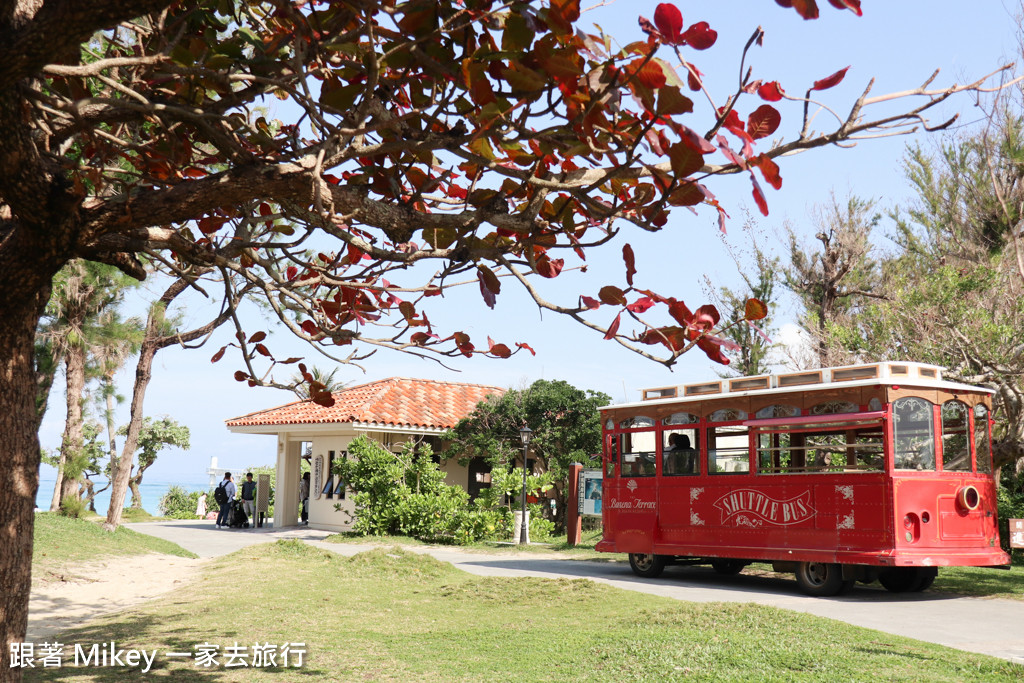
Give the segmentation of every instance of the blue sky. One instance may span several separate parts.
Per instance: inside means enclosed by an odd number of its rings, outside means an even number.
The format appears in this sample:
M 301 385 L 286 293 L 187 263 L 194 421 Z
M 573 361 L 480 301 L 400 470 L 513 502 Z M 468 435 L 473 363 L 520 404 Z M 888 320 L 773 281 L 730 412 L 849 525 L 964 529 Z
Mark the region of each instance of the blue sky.
M 717 101 L 723 102 L 736 84 L 742 47 L 758 24 L 765 29 L 764 46 L 753 49 L 747 61 L 757 78 L 780 81 L 788 93 L 801 94 L 810 83 L 850 65 L 844 82 L 821 97 L 839 112 L 845 112 L 873 77 L 874 95 L 916 88 L 939 67 L 935 87 L 973 80 L 1016 58 L 1017 46 L 1015 13 L 999 2 L 864 1 L 864 17 L 834 10 L 822 0 L 822 18 L 808 23 L 769 0 L 733 0 L 729 2 L 677 2 L 687 25 L 704 19 L 720 34 L 711 50 L 687 54 L 705 74 Z M 431 319 L 440 329 L 463 330 L 481 341 L 528 342 L 537 352 L 536 358 L 523 353 L 509 360 L 460 359 L 447 363 L 459 373 L 417 358 L 381 351 L 364 363 L 365 374 L 354 368 L 339 373 L 353 385 L 395 375 L 518 387 L 539 379 L 563 379 L 583 388 L 604 391 L 617 402 L 639 399 L 639 389 L 713 379 L 717 368 L 699 352 L 690 353 L 672 371 L 633 354 L 570 321 L 541 313 L 511 282 L 504 286 L 493 311 L 485 308 L 475 287 L 446 295 L 448 306 L 431 312 Z M 274 438 L 230 434 L 223 425 L 225 419 L 295 400 L 291 394 L 268 389 L 251 389 L 233 380 L 234 364 L 230 356 L 212 366 L 208 358 L 234 334 L 224 327 L 203 350 L 168 349 L 158 354 L 146 403 L 147 415 L 171 415 L 193 431 L 190 451 L 166 451 L 147 474 L 147 480 L 194 480 L 216 455 L 222 466 L 236 468 L 274 461 Z M 906 201 L 912 195 L 900 169 L 905 145 L 913 139 L 936 145 L 939 137 L 868 140 L 854 148 L 818 150 L 779 161 L 784 184 L 779 192 L 764 186 L 771 214 L 763 219 L 753 205 L 747 176 L 714 179 L 708 184 L 731 215 L 727 239 L 742 248 L 744 209 L 756 216 L 758 227 L 770 236 L 788 221 L 801 233 L 810 233 L 809 208 L 827 201 L 831 192 L 877 198 L 881 209 Z M 738 287 L 736 268 L 724 245 L 713 211 L 701 210 L 697 216 L 676 210 L 661 234 L 630 234 L 588 257 L 588 274 L 563 274 L 547 292 L 565 302 L 577 292 L 593 295 L 605 284 L 623 284 L 621 243 L 629 241 L 637 254 L 637 285 L 682 298 L 693 307 L 706 302 L 705 277 L 718 286 Z M 653 17 L 655 2 L 620 1 L 585 14 L 583 23 L 598 23 L 621 44 L 640 38 L 636 16 Z M 40 435 L 44 448 L 58 445 L 63 424 L 63 385 L 58 381 Z M 932 115 L 935 123 L 959 112 L 958 130 L 968 130 L 983 118 L 969 96 L 958 96 Z M 310 353 L 281 332 L 271 334 L 272 350 L 280 357 Z M 775 137 L 793 138 L 800 124 L 799 111 L 783 109 L 783 122 Z M 133 363 L 120 376 L 121 393 L 129 394 L 134 372 Z M 203 306 L 195 301 L 187 313 L 194 322 L 202 320 Z M 752 97 L 738 106 L 744 115 L 761 103 Z M 792 318 L 791 303 L 778 312 L 784 321 Z M 308 355 L 309 363 L 327 367 L 330 362 Z M 250 314 L 254 326 L 260 325 L 260 315 Z M 117 424 L 128 419 L 124 408 Z

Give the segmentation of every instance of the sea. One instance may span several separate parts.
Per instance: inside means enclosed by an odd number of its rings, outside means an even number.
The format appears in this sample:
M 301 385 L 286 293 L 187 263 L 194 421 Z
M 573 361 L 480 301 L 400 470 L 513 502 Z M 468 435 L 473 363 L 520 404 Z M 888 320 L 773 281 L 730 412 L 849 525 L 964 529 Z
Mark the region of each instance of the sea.
M 159 503 L 170 487 L 176 485 L 188 492 L 199 491 L 208 491 L 211 487 L 206 476 L 198 476 L 186 481 L 149 481 L 144 479 L 140 487 L 143 508 L 152 515 L 160 515 Z M 56 479 L 51 478 L 41 478 L 36 498 L 36 508 L 49 511 Z M 95 508 L 100 515 L 105 515 L 109 506 L 111 489 L 109 488 L 96 496 L 95 503 Z M 107 482 L 102 479 L 93 479 L 95 489 L 101 489 Z M 130 490 L 126 493 L 125 504 L 127 508 L 131 503 L 131 494 Z

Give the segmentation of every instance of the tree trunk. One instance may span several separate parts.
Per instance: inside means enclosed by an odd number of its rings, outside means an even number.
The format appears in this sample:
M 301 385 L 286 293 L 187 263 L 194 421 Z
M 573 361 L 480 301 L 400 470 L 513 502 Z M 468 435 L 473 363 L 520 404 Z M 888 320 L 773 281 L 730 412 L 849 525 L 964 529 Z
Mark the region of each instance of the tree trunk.
M 113 392 L 113 377 L 108 375 L 105 379 L 106 386 L 105 390 L 106 396 L 106 425 L 109 442 L 110 466 L 107 479 L 111 479 L 115 470 L 118 459 L 116 440 L 116 432 L 114 422 L 114 412 L 115 406 Z
M 0 440 L 0 578 L 0 681 L 18 681 L 22 671 L 10 667 L 10 645 L 24 641 L 27 624 L 30 589 L 35 499 L 39 482 L 40 446 L 38 437 L 39 419 L 36 403 L 36 385 L 33 364 L 35 330 L 49 295 L 47 283 L 52 276 L 37 261 L 29 261 L 40 271 L 30 275 L 22 269 L 0 262 L 0 284 L 0 289 L 23 277 L 21 287 L 11 286 L 0 303 Z
M 58 510 L 62 501 L 67 498 L 78 498 L 79 486 L 78 464 L 71 462 L 80 457 L 83 445 L 83 426 L 82 405 L 85 382 L 85 350 L 82 345 L 74 344 L 69 349 L 65 359 L 66 389 L 66 404 L 67 414 L 58 469 L 58 479 L 59 497 L 55 489 L 55 500 L 51 502 L 51 510 Z M 73 326 L 80 328 L 81 321 L 72 316 L 68 318 Z M 69 462 L 73 463 L 69 474 Z
M 131 478 L 129 481 L 129 486 L 131 493 L 132 499 L 130 507 L 133 509 L 143 509 L 141 494 L 139 487 L 141 480 L 141 472 L 135 477 Z
M 152 332 L 155 326 L 154 317 L 151 312 L 147 328 L 146 338 L 142 345 L 136 368 L 136 373 L 130 410 L 130 420 L 119 460 L 112 470 L 112 484 L 111 499 L 104 527 L 109 530 L 114 530 L 120 525 L 125 497 L 128 487 L 144 415 L 143 408 L 145 393 L 151 379 L 153 358 L 159 347 Z

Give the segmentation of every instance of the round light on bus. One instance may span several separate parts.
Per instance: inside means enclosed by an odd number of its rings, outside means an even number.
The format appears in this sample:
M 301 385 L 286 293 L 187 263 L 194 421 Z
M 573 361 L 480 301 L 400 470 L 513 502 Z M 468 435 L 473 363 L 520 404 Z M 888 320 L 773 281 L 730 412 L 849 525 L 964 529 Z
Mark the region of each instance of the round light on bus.
M 980 494 L 974 486 L 970 485 L 963 487 L 958 490 L 956 499 L 959 506 L 966 510 L 971 511 L 977 509 L 980 503 Z

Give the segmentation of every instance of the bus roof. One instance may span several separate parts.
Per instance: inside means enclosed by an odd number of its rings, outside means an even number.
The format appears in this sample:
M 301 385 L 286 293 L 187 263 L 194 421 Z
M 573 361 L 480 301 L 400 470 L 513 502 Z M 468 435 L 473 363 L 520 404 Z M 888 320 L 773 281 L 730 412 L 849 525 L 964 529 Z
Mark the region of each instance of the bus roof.
M 839 387 L 854 387 L 888 385 L 900 385 L 956 391 L 995 394 L 992 389 L 948 381 L 942 378 L 943 367 L 921 363 L 885 361 L 877 363 L 815 369 L 797 372 L 734 378 L 702 383 L 644 389 L 642 401 L 604 406 L 601 410 L 635 406 L 649 406 L 676 402 L 705 400 L 715 398 L 753 396 L 792 391 L 834 390 Z

